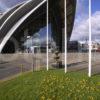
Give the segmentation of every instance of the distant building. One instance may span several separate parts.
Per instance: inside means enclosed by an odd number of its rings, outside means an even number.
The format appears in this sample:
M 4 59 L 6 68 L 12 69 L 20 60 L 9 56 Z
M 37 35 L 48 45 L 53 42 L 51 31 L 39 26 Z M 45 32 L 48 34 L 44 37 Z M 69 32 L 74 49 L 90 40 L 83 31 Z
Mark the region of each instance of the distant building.
M 92 42 L 92 51 L 95 51 L 100 52 L 100 43 L 96 42 Z
M 86 42 L 81 43 L 80 41 L 80 52 L 88 52 L 88 49 L 89 47 L 87 42 Z
M 81 52 L 88 52 L 89 50 L 89 43 L 84 41 L 85 42 L 80 42 L 80 47 L 79 48 Z M 92 50 L 93 53 L 95 51 L 100 52 L 100 43 L 98 42 L 92 41 L 92 46 L 91 44 Z
M 78 52 L 79 50 L 79 46 L 80 46 L 78 41 L 69 41 L 67 45 L 68 49 L 68 52 Z
M 30 54 L 30 52 L 36 53 L 41 52 L 42 53 L 46 53 L 47 49 L 47 45 L 45 40 L 44 42 L 39 43 L 41 44 L 37 43 L 33 43 L 31 47 L 30 45 L 29 49 L 28 47 L 26 51 L 28 50 Z M 48 49 L 49 47 L 49 52 L 53 52 L 52 42 L 50 41 L 49 40 Z

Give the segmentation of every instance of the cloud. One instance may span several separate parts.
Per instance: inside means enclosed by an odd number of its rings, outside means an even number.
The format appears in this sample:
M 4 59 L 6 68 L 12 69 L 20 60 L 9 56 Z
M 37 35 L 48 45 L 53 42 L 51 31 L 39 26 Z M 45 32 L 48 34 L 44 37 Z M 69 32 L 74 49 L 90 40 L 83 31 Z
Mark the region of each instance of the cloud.
M 76 13 L 75 21 L 73 30 L 71 38 L 71 40 L 82 40 L 90 38 L 89 37 L 89 4 L 88 0 L 77 0 Z M 97 12 L 92 13 L 92 17 L 91 21 L 92 25 L 92 39 L 97 38 L 98 39 L 99 38 L 100 40 L 100 11 L 95 11 Z
M 80 40 L 88 38 L 89 34 L 89 18 L 85 19 L 84 19 L 75 26 L 73 31 L 71 39 L 74 40 Z M 100 39 L 100 11 L 96 11 L 92 16 L 91 18 L 92 28 L 92 39 L 96 39 L 94 38 L 99 39 Z

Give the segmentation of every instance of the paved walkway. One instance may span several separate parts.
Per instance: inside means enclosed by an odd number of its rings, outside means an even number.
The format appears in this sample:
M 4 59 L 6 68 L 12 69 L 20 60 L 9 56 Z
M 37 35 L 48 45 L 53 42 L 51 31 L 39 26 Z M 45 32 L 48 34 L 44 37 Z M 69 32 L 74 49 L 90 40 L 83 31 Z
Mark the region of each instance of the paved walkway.
M 31 69 L 32 65 L 31 64 L 24 61 L 25 60 L 21 61 L 23 60 L 19 61 L 7 62 L 5 62 L 0 64 L 0 80 L 8 77 L 13 76 L 22 72 L 23 70 L 23 72 L 31 70 L 32 68 Z
M 30 55 L 29 56 L 25 56 L 24 54 L 24 60 L 22 56 L 23 55 L 19 56 L 16 60 L 12 61 L 7 61 L 7 59 L 4 63 L 4 61 L 0 63 L 0 80 L 4 79 L 8 77 L 11 77 L 18 74 L 22 72 L 24 72 L 32 70 L 33 65 L 32 63 L 32 59 Z M 68 62 L 69 60 L 68 65 L 68 71 L 75 71 L 86 70 L 84 71 L 88 72 L 88 56 L 85 54 L 77 54 L 79 55 L 72 53 L 74 54 L 69 54 L 69 55 L 68 59 L 69 58 Z M 99 61 L 100 55 L 96 54 L 94 59 L 91 60 L 93 60 L 92 63 L 92 74 L 100 74 L 100 59 Z M 40 63 L 42 64 L 39 64 L 45 66 L 46 64 L 46 58 L 44 53 L 41 58 L 40 56 L 39 58 L 40 54 L 36 59 L 35 57 L 34 61 L 38 59 L 37 63 L 36 64 L 36 65 Z M 50 57 L 52 58 L 51 61 L 52 59 L 51 63 L 52 62 L 54 61 L 52 57 L 54 56 Z M 6 58 L 8 59 L 11 58 L 7 56 Z M 94 60 L 95 58 L 95 62 Z M 22 67 L 23 65 L 23 69 Z M 83 59 L 84 58 L 86 59 Z

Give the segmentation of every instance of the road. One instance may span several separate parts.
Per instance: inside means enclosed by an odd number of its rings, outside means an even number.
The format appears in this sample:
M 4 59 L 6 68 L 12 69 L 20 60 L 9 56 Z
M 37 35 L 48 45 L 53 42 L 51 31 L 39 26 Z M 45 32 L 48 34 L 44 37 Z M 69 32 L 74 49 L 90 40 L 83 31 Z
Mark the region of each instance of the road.
M 32 69 L 32 67 L 31 63 L 26 62 L 23 60 L 18 61 L 17 59 L 17 61 L 9 62 L 5 62 L 0 64 L 0 80 L 5 78 L 13 76 L 22 72 L 24 72 L 28 71 Z

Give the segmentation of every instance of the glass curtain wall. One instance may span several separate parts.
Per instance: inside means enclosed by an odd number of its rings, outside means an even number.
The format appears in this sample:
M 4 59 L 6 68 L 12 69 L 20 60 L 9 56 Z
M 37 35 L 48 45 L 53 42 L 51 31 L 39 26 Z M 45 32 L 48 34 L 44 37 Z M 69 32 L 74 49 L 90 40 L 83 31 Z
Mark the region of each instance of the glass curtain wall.
M 100 74 L 100 8 L 98 4 L 100 4 L 100 1 L 96 0 L 98 1 L 96 3 L 95 0 L 91 0 L 91 7 L 92 5 L 91 13 L 92 13 L 91 17 L 92 31 L 92 52 L 91 50 L 92 54 L 92 59 L 91 57 L 92 61 L 92 75 L 96 74 Z
M 79 0 L 77 2 L 76 8 L 76 12 L 74 25 L 72 33 L 70 37 L 68 37 L 70 35 L 67 35 L 67 40 L 68 38 L 67 47 L 67 53 L 68 53 L 67 55 L 68 71 L 79 71 L 83 69 L 83 70 L 87 70 L 88 66 L 88 49 L 89 51 L 88 47 L 89 33 L 89 27 L 88 23 L 89 25 L 88 17 L 89 19 L 89 14 L 88 10 L 89 4 L 88 0 L 83 0 L 85 1 Z M 70 22 L 69 18 L 70 16 L 70 12 L 67 12 L 68 16 L 67 17 L 67 31 L 69 30 Z M 69 9 L 71 8 L 66 8 Z
M 63 35 L 64 37 L 64 30 L 63 32 L 64 26 L 64 21 L 63 23 L 64 15 L 64 1 L 62 0 L 53 1 L 55 0 L 49 0 L 49 42 L 48 44 L 49 48 L 48 53 L 49 51 L 49 69 L 57 69 L 62 68 L 64 67 L 63 63 L 64 65 L 63 61 L 64 63 L 63 59 L 64 61 L 64 53 L 63 46 L 64 48 L 63 41 L 64 43 L 63 37 L 64 39 Z
M 47 35 L 46 28 L 46 2 L 42 7 L 38 8 L 40 9 L 40 14 L 38 11 L 37 14 L 34 18 L 34 14 L 32 17 L 32 19 L 33 17 L 32 22 L 29 27 L 29 34 L 27 35 L 28 39 L 25 41 L 24 46 L 27 50 L 24 51 L 27 52 L 28 56 L 26 59 L 26 61 L 31 62 L 31 67 L 32 71 L 38 71 L 44 69 L 46 69 L 46 33 Z M 28 59 L 29 58 L 31 59 Z
M 46 28 L 46 1 L 42 6 L 37 9 L 39 10 L 37 10 L 26 19 L 15 32 L 8 41 L 4 47 L 0 56 L 0 79 L 2 79 L 21 73 L 31 71 L 37 71 L 45 68 L 46 70 L 46 63 L 47 59 L 46 54 Z

